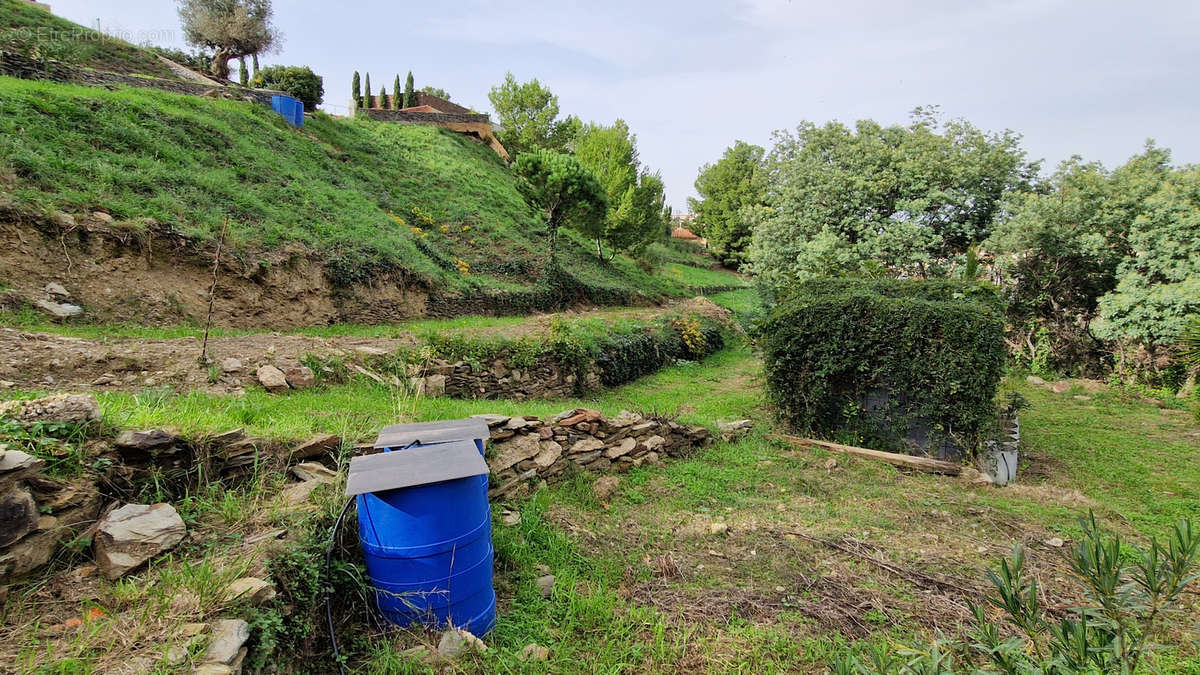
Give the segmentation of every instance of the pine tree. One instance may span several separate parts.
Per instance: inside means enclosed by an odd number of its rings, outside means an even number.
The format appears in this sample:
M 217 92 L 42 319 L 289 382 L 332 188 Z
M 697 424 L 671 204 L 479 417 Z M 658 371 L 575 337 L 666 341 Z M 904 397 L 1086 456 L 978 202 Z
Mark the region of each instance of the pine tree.
M 400 79 L 397 73 L 394 81 L 393 90 L 393 108 L 398 110 L 405 106 L 401 94 Z
M 369 109 L 369 108 L 373 107 L 372 94 L 369 73 L 368 71 L 365 78 L 365 82 L 364 107 Z
M 414 81 L 412 72 L 409 71 L 406 80 L 403 106 L 406 108 L 416 106 L 416 99 L 414 91 Z
M 355 70 L 352 80 L 352 90 L 353 100 L 356 107 L 362 105 L 361 81 L 359 72 Z

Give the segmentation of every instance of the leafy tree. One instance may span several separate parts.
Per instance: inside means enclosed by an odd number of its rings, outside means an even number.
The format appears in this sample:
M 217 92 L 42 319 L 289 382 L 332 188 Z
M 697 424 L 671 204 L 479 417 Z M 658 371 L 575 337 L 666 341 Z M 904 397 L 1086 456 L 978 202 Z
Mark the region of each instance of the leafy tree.
M 403 107 L 408 108 L 416 105 L 416 98 L 414 90 L 414 80 L 412 72 L 409 71 L 406 78 L 403 101 Z
M 639 252 L 660 236 L 663 229 L 662 213 L 665 207 L 664 186 L 660 175 L 641 171 L 635 136 L 623 120 L 618 119 L 611 127 L 592 123 L 582 126 L 572 145 L 575 157 L 597 177 L 607 196 L 608 206 L 605 220 L 586 234 L 596 242 L 598 256 L 604 258 L 603 243 L 607 242 L 611 249 L 610 259 L 620 251 Z
M 489 99 L 496 113 L 501 131 L 498 138 L 512 156 L 516 156 L 523 152 L 538 148 L 564 151 L 581 127 L 580 121 L 572 115 L 560 121 L 558 98 L 536 79 L 523 83 L 518 82 L 512 73 L 507 73 L 503 83 L 491 89 Z
M 591 231 L 604 220 L 607 204 L 605 192 L 596 177 L 572 156 L 544 149 L 535 149 L 522 154 L 512 165 L 513 172 L 520 179 L 519 188 L 528 203 L 543 215 L 548 227 L 549 246 L 552 263 L 557 264 L 557 237 L 559 227 L 568 226 L 583 232 Z
M 1013 347 L 1019 357 L 1040 370 L 1095 370 L 1106 357 L 1107 348 L 1089 330 L 1097 314 L 1099 299 L 1116 287 L 1118 267 L 1132 253 L 1128 240 L 1130 227 L 1143 211 L 1146 198 L 1157 190 L 1168 172 L 1169 153 L 1150 144 L 1143 153 L 1130 159 L 1125 165 L 1110 173 L 1097 163 L 1084 163 L 1077 157 L 1062 163 L 1055 174 L 1034 192 L 1014 195 L 1005 207 L 1010 215 L 995 229 L 984 247 L 994 253 L 994 267 L 1008 300 L 1008 315 L 1014 329 Z
M 1189 318 L 1200 313 L 1200 167 L 1193 166 L 1171 172 L 1156 191 L 1145 200 L 1143 212 L 1134 220 L 1128 234 L 1128 244 L 1132 254 L 1123 260 L 1118 268 L 1116 288 L 1099 300 L 1100 320 L 1096 327 L 1097 335 L 1119 341 L 1123 347 L 1138 346 L 1146 349 L 1152 358 L 1159 349 L 1178 340 Z
M 767 160 L 764 206 L 745 209 L 754 234 L 748 253 L 750 268 L 769 289 L 779 290 L 800 279 L 824 276 L 890 274 L 929 277 L 945 276 L 971 245 L 987 238 L 1007 195 L 1027 189 L 1038 164 L 1027 162 L 1015 133 L 986 134 L 963 120 L 940 124 L 933 112 L 917 108 L 910 126 L 882 126 L 870 120 L 859 121 L 853 130 L 835 122 L 821 127 L 805 122 L 793 133 L 779 132 Z
M 714 253 L 728 264 L 739 264 L 745 260 L 745 250 L 750 245 L 752 234 L 749 221 L 741 212 L 745 208 L 760 205 L 763 199 L 766 175 L 764 169 L 764 148 L 740 141 L 725 150 L 721 159 L 714 164 L 707 164 L 702 167 L 695 182 L 695 188 L 701 199 L 689 198 L 689 206 L 696 217 L 693 222 L 693 228 L 696 233 L 706 237 Z
M 400 86 L 400 79 L 398 73 L 395 77 L 393 85 L 393 98 L 392 96 L 393 109 L 399 110 L 404 107 L 404 102 L 403 98 L 400 94 L 401 89 Z
M 450 101 L 451 99 L 450 94 L 444 89 L 427 85 L 427 86 L 421 88 L 421 92 L 440 98 L 446 101 Z
M 362 105 L 362 96 L 360 75 L 358 71 L 354 71 L 352 82 L 352 90 L 353 100 L 355 101 L 355 105 L 360 106 Z
M 253 78 L 252 83 L 253 87 L 281 90 L 300 100 L 308 111 L 315 110 L 317 106 L 323 102 L 323 78 L 315 73 L 307 66 L 292 66 L 272 65 L 261 69 Z
M 271 22 L 273 11 L 270 0 L 178 0 L 178 10 L 186 40 L 192 45 L 213 49 L 211 71 L 214 76 L 227 81 L 230 75 L 229 60 L 253 54 L 267 53 L 279 44 L 281 36 Z

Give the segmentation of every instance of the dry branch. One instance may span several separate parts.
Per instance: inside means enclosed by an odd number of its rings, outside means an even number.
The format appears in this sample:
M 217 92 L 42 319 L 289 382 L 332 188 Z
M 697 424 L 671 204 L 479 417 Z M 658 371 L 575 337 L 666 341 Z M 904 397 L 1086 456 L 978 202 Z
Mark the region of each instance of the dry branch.
M 796 446 L 821 448 L 827 450 L 883 461 L 898 466 L 915 469 L 924 472 L 951 475 L 960 475 L 962 471 L 962 465 L 930 458 L 893 453 L 839 444 L 825 441 L 776 434 L 764 436 L 770 440 L 779 440 Z

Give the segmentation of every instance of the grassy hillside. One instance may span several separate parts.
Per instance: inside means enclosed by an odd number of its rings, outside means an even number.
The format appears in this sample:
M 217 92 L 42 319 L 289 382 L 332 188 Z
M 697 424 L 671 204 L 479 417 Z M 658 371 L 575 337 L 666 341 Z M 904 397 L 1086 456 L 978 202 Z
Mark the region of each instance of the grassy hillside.
M 535 290 L 548 283 L 544 226 L 522 200 L 510 171 L 488 148 L 459 135 L 435 128 L 332 118 L 319 113 L 298 130 L 261 105 L 132 89 L 119 91 L 0 78 L 0 179 L 18 208 L 85 214 L 100 209 L 134 229 L 146 217 L 190 235 L 214 239 L 227 217 L 234 245 L 246 255 L 295 243 L 323 254 L 334 282 L 351 283 L 388 269 L 405 269 L 435 288 L 466 296 L 497 290 L 536 299 Z M 735 276 L 699 270 L 700 276 L 665 269 L 651 276 L 624 258 L 605 264 L 590 253 L 590 243 L 567 236 L 563 264 L 570 278 L 553 280 L 604 302 L 622 302 L 640 296 L 686 295 L 692 287 L 740 283 Z
M 91 68 L 128 74 L 147 75 L 170 79 L 179 79 L 176 75 L 152 54 L 121 40 L 79 25 L 19 0 L 0 0 L 0 48 L 18 53 L 53 58 Z

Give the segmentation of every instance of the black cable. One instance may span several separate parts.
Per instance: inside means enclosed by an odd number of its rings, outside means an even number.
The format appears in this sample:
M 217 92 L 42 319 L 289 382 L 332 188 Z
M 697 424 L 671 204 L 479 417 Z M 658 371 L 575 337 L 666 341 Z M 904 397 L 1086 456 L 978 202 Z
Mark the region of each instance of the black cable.
M 337 535 L 343 520 L 351 505 L 356 501 L 352 496 L 346 503 L 334 524 L 329 548 L 327 549 L 325 561 L 325 575 L 329 585 L 326 593 L 325 604 L 327 622 L 334 659 L 342 675 L 346 675 L 347 671 L 341 660 L 332 617 L 332 588 L 331 565 L 332 555 L 337 542 Z

